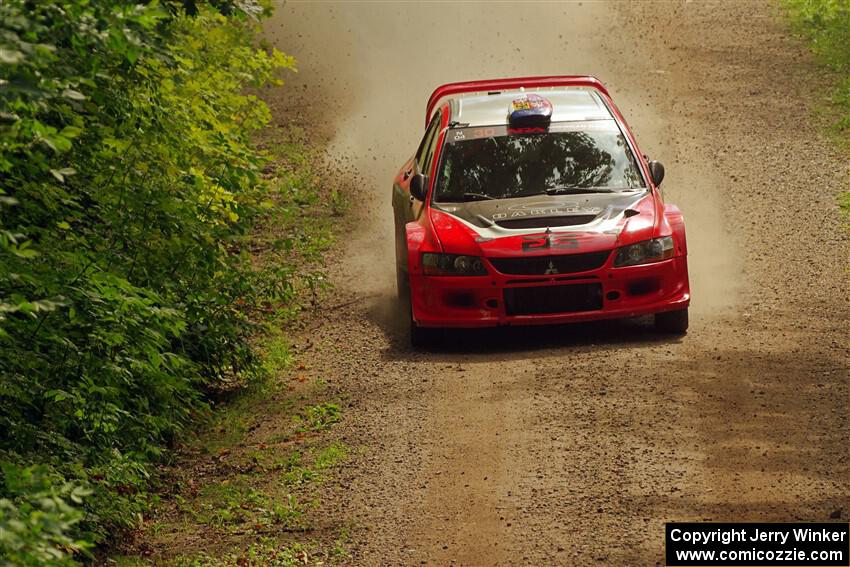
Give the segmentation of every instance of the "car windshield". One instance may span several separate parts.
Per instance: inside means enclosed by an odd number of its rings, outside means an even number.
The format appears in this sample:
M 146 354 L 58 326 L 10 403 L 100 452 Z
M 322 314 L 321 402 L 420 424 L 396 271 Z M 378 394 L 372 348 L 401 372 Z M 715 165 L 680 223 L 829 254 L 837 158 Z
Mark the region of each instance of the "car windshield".
M 515 132 L 506 127 L 464 128 L 450 130 L 447 134 L 434 199 L 439 202 L 454 202 L 476 200 L 513 198 L 541 194 L 562 194 L 633 190 L 645 186 L 634 157 L 622 134 L 613 121 L 552 124 L 548 130 Z

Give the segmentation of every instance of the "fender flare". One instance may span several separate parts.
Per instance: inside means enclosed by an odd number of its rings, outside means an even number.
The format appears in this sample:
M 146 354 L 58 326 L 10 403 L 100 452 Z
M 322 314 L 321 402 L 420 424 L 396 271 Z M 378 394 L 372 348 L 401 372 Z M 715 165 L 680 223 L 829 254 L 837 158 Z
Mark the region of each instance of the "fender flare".
M 664 210 L 664 216 L 673 231 L 679 250 L 679 255 L 687 256 L 687 245 L 684 218 L 682 211 L 675 204 L 666 204 Z
M 420 257 L 420 249 L 426 238 L 426 228 L 417 222 L 410 222 L 405 225 L 405 239 L 407 254 L 406 271 L 408 275 L 421 272 Z

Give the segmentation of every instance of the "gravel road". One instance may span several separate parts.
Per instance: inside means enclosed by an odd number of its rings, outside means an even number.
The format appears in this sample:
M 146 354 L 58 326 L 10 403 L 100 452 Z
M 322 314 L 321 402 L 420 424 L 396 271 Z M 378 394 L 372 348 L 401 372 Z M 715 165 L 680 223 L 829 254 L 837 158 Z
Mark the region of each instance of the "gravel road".
M 371 203 L 338 253 L 333 273 L 338 305 L 311 337 L 310 370 L 349 394 L 343 436 L 359 451 L 341 478 L 342 494 L 327 517 L 353 519 L 351 565 L 656 565 L 662 562 L 663 523 L 672 520 L 755 521 L 827 520 L 837 509 L 850 516 L 850 326 L 848 230 L 836 206 L 837 195 L 848 188 L 847 163 L 838 158 L 814 117 L 824 81 L 803 48 L 789 39 L 774 5 L 761 3 L 507 4 L 333 4 L 288 2 L 265 27 L 268 40 L 299 59 L 301 72 L 290 80 L 275 108 L 291 105 L 308 113 L 314 130 L 330 136 L 330 160 L 354 199 Z M 411 352 L 394 310 L 390 195 L 392 175 L 419 143 L 426 97 L 437 84 L 458 80 L 516 75 L 585 73 L 602 78 L 633 128 L 643 151 L 666 164 L 665 199 L 682 207 L 688 227 L 693 298 L 691 332 L 681 340 L 658 337 L 646 320 L 493 333 L 460 333 L 430 352 Z

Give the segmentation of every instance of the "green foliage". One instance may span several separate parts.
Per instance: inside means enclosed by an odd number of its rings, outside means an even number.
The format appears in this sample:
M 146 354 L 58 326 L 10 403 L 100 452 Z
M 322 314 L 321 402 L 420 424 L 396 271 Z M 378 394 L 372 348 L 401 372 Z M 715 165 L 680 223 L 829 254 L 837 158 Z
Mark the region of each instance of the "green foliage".
M 292 364 L 293 357 L 289 347 L 289 344 L 280 326 L 273 326 L 269 331 L 262 346 L 264 351 L 263 362 L 264 369 L 270 376 L 279 375 Z
M 346 459 L 348 455 L 348 447 L 342 443 L 334 443 L 317 452 L 314 458 L 315 462 L 315 469 L 320 470 L 328 469 L 338 465 Z
M 285 486 L 297 486 L 306 484 L 317 480 L 319 476 L 318 473 L 302 463 L 302 456 L 300 452 L 296 451 L 290 455 L 286 461 L 282 462 L 280 468 L 282 469 L 281 480 Z
M 70 535 L 75 525 L 83 519 L 83 512 L 77 507 L 90 492 L 54 475 L 44 466 L 21 467 L 3 462 L 2 467 L 4 478 L 3 493 L 7 496 L 0 499 L 0 549 L 5 560 L 15 565 L 74 565 L 72 553 L 86 550 L 91 544 L 81 540 L 74 540 Z
M 341 418 L 339 405 L 334 403 L 325 403 L 312 406 L 307 406 L 298 416 L 294 416 L 295 421 L 299 423 L 298 431 L 320 431 L 328 429 L 334 424 L 340 421 Z
M 839 145 L 846 149 L 850 148 L 850 0 L 782 0 L 793 26 L 798 33 L 807 38 L 812 49 L 822 63 L 837 72 L 838 78 L 830 98 L 831 102 L 839 109 L 834 128 L 838 135 Z M 840 198 L 839 205 L 846 216 L 850 216 L 850 193 L 845 193 Z
M 205 555 L 189 559 L 177 559 L 172 563 L 173 567 L 230 567 L 234 566 L 245 567 L 293 567 L 307 565 L 322 565 L 326 563 L 312 556 L 310 547 L 302 544 L 294 543 L 286 545 L 282 545 L 271 539 L 266 538 L 255 544 L 250 545 L 244 552 L 231 553 L 221 557 L 210 557 Z
M 782 0 L 794 29 L 808 40 L 813 51 L 823 63 L 837 72 L 840 77 L 832 96 L 832 101 L 842 109 L 842 115 L 835 126 L 845 137 L 850 133 L 850 0 Z
M 244 15 L 259 13 L 259 4 L 250 0 L 211 2 L 219 11 L 194 2 L 52 1 L 3 0 L 0 4 L 0 455 L 6 480 L 0 487 L 0 552 L 21 564 L 64 564 L 115 529 L 132 525 L 145 506 L 149 467 L 192 418 L 205 410 L 204 392 L 258 369 L 248 338 L 256 331 L 247 306 L 285 296 L 291 283 L 253 269 L 245 244 L 264 209 L 268 189 L 259 176 L 266 159 L 251 144 L 251 135 L 269 120 L 269 109 L 246 89 L 276 82 L 275 70 L 294 66 L 290 57 L 256 48 L 256 23 Z
M 850 15 L 850 0 L 782 0 L 794 24 L 800 32 L 804 34 L 810 39 L 812 49 L 823 61 L 839 70 L 846 70 L 850 64 Z
M 309 504 L 301 504 L 298 495 L 288 492 L 272 494 L 251 484 L 249 477 L 244 475 L 205 486 L 195 498 L 184 503 L 183 510 L 198 524 L 218 528 L 237 528 L 243 531 L 247 529 L 263 531 L 273 526 L 282 526 L 290 530 L 305 529 L 305 513 L 309 508 Z M 314 477 L 302 479 L 301 482 L 307 484 L 318 477 L 313 473 Z M 294 484 L 286 488 L 297 488 Z

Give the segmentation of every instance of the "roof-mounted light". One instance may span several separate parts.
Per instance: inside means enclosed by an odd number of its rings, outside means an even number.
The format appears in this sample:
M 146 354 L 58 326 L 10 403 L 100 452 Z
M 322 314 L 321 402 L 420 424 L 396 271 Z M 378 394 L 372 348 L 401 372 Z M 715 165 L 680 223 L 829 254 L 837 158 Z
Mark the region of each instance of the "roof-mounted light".
M 544 127 L 548 126 L 551 120 L 552 110 L 552 105 L 550 101 L 536 94 L 524 94 L 511 102 L 508 119 L 509 123 L 512 128 L 525 127 Z

